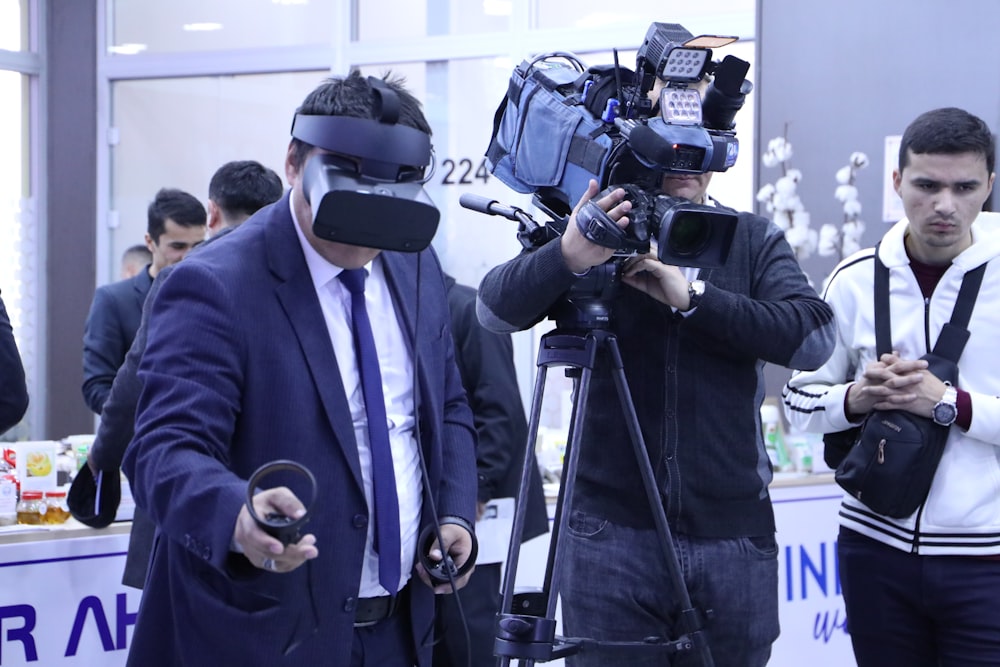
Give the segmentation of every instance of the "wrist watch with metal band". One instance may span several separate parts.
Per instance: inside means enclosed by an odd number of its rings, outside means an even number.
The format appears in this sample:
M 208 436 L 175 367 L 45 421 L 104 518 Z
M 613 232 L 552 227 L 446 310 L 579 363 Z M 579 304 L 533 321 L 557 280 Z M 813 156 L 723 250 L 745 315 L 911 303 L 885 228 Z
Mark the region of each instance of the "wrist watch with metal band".
M 705 291 L 705 283 L 701 280 L 693 280 L 688 283 L 689 306 L 682 312 L 687 312 L 697 307 L 699 302 Z
M 958 415 L 957 404 L 957 389 L 949 385 L 946 388 L 942 398 L 932 409 L 932 418 L 935 423 L 944 426 L 951 426 L 956 420 Z

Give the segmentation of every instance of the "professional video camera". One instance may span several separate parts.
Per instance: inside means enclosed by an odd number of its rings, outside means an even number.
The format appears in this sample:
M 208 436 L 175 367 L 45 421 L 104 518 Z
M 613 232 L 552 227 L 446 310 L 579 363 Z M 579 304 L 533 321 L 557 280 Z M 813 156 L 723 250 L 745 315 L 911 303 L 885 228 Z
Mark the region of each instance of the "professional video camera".
M 735 214 L 662 194 L 660 184 L 663 174 L 696 174 L 729 169 L 735 162 L 739 151 L 733 120 L 753 86 L 745 77 L 750 64 L 730 55 L 720 62 L 712 61 L 712 49 L 737 41 L 735 37 L 694 36 L 679 24 L 652 23 L 637 54 L 635 72 L 616 64 L 586 67 L 573 53 L 553 51 L 522 62 L 512 73 L 508 91 L 496 113 L 492 139 L 486 155 L 492 173 L 517 192 L 534 194 L 534 203 L 564 229 L 572 209 L 594 178 L 602 189 L 624 187 L 633 205 L 630 226 L 623 232 L 595 205 L 577 220 L 582 232 L 592 241 L 628 254 L 648 251 L 655 238 L 658 257 L 665 263 L 696 267 L 715 267 L 724 264 L 735 229 Z M 708 79 L 703 100 L 699 87 Z

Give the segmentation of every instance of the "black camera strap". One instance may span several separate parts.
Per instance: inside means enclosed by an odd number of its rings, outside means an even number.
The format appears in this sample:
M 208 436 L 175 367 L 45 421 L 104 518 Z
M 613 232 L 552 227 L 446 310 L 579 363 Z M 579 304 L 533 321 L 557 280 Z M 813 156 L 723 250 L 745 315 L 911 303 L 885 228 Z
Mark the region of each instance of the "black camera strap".
M 957 364 L 970 334 L 967 328 L 987 266 L 986 262 L 965 274 L 952 314 L 951 320 L 944 325 L 933 349 L 933 354 Z M 889 269 L 882 261 L 878 252 L 880 244 L 875 245 L 875 269 L 874 284 L 875 300 L 874 317 L 876 340 L 876 353 L 878 357 L 892 350 L 890 315 Z

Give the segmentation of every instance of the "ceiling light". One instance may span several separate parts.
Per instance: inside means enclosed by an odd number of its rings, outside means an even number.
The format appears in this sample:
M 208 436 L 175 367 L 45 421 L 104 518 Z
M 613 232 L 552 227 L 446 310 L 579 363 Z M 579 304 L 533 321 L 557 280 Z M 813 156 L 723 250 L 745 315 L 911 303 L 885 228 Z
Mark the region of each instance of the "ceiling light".
M 483 13 L 489 16 L 510 16 L 512 13 L 512 4 L 511 0 L 483 0 Z
M 148 48 L 146 44 L 132 43 L 124 43 L 126 44 L 115 45 L 108 47 L 108 52 L 113 54 L 124 55 L 134 55 L 144 51 Z
M 183 30 L 193 32 L 208 32 L 221 30 L 224 26 L 220 23 L 214 22 L 196 22 L 183 25 Z

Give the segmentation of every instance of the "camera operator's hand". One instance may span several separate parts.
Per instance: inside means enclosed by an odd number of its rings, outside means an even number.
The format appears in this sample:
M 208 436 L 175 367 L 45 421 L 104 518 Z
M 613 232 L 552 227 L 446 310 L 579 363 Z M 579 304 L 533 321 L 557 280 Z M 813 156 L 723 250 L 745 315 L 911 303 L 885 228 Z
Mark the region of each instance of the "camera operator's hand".
M 578 228 L 576 218 L 582 207 L 598 193 L 598 182 L 591 178 L 587 190 L 576 205 L 561 240 L 562 253 L 568 267 L 574 273 L 582 273 L 594 266 L 602 264 L 611 258 L 615 250 L 594 243 L 585 238 Z M 625 189 L 618 188 L 595 202 L 623 230 L 630 221 L 626 215 L 631 209 L 631 202 L 625 200 Z
M 647 294 L 657 300 L 684 312 L 689 309 L 690 301 L 687 279 L 678 267 L 661 263 L 654 252 L 629 258 L 625 263 L 622 278 L 624 283 Z

